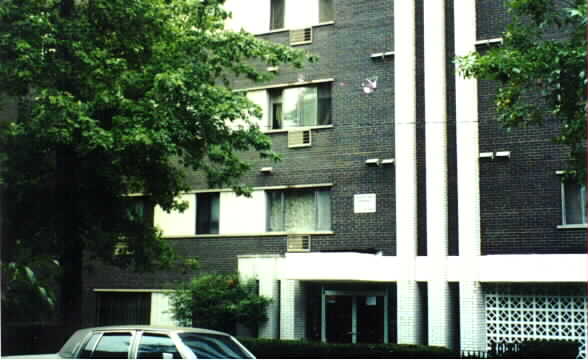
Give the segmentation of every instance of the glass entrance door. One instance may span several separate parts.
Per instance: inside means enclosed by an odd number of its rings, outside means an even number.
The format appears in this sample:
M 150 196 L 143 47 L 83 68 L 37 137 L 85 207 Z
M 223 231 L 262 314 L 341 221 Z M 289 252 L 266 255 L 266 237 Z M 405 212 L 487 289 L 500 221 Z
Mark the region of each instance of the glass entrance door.
M 356 296 L 357 308 L 357 323 L 356 330 L 358 343 L 369 343 L 371 344 L 384 343 L 385 310 L 384 307 L 385 296 Z
M 327 291 L 323 292 L 323 341 L 330 343 L 388 343 L 388 320 L 387 294 L 381 292 L 369 293 L 355 293 L 347 291 Z
M 353 315 L 352 306 L 353 299 L 351 296 L 329 295 L 326 299 L 326 332 L 327 342 L 332 343 L 353 343 Z

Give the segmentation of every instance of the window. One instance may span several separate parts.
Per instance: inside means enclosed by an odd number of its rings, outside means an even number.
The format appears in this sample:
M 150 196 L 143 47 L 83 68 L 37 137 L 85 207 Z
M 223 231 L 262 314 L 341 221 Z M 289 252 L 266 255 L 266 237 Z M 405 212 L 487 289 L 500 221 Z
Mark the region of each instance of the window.
M 97 306 L 98 320 L 98 325 L 120 325 L 133 324 L 146 325 L 150 323 L 151 300 L 151 293 L 140 293 L 107 292 L 98 294 L 98 302 Z
M 286 27 L 290 28 L 294 28 L 306 26 L 311 26 L 317 23 L 329 22 L 334 20 L 334 0 L 307 0 L 303 1 L 297 0 L 270 0 L 270 30 L 282 29 Z
M 333 21 L 334 19 L 334 4 L 333 6 L 334 1 L 332 0 L 319 0 L 319 22 L 324 22 Z
M 149 201 L 147 197 L 141 196 L 131 196 L 126 199 L 127 205 L 127 218 L 134 222 L 143 222 L 147 224 L 153 224 L 153 206 Z
M 270 11 L 270 30 L 280 29 L 284 28 L 285 10 L 285 0 L 271 0 Z
M 93 335 L 80 354 L 80 358 L 120 359 L 126 359 L 128 356 L 132 334 L 125 332 L 119 332 L 115 333 L 105 333 L 102 335 L 99 333 Z M 97 340 L 99 342 L 95 345 Z
M 251 358 L 251 354 L 250 354 L 229 336 L 213 334 L 193 333 L 180 333 L 179 336 L 186 347 L 193 352 L 195 358 L 206 359 L 240 359 Z
M 181 357 L 173 341 L 166 335 L 146 333 L 142 335 L 139 345 L 137 356 L 138 359 L 180 359 Z
M 196 195 L 196 203 L 197 207 L 196 212 L 196 234 L 219 234 L 219 229 L 220 193 L 202 193 Z
M 298 127 L 307 127 L 331 124 L 332 120 L 331 111 L 331 89 L 330 84 L 326 85 L 307 87 L 298 87 L 279 89 L 274 89 L 270 91 L 270 112 L 272 129 L 284 129 Z
M 297 232 L 331 230 L 331 214 L 330 191 L 325 189 L 319 190 L 315 190 L 303 189 L 299 190 L 270 191 L 267 193 L 268 205 L 268 231 L 292 231 Z
M 566 180 L 562 182 L 562 223 L 565 225 L 575 225 L 586 224 L 586 186 L 570 180 Z

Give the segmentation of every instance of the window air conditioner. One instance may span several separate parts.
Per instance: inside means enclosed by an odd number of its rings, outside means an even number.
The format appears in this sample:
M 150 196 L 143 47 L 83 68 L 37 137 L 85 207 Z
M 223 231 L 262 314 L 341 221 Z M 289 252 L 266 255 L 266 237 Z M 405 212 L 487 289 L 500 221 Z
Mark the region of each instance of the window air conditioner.
M 312 26 L 307 28 L 290 30 L 290 45 L 299 45 L 308 44 L 312 43 Z
M 293 234 L 289 234 L 287 240 L 287 248 L 288 252 L 306 252 L 310 251 L 311 243 L 311 236 L 309 235 Z
M 288 130 L 288 147 L 290 148 L 303 147 L 307 147 L 311 146 L 311 130 L 309 129 L 302 130 L 298 129 L 293 130 Z

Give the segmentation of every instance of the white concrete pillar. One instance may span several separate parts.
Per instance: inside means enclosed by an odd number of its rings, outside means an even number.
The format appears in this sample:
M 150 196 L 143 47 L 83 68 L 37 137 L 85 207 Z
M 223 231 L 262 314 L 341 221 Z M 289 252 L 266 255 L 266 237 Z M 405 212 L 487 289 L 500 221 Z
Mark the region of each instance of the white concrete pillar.
M 425 81 L 425 125 L 426 147 L 426 183 L 427 205 L 427 255 L 432 258 L 435 269 L 435 277 L 428 282 L 428 306 L 429 310 L 428 333 L 429 344 L 448 347 L 452 346 L 452 322 L 450 308 L 451 301 L 449 287 L 447 279 L 448 231 L 448 196 L 447 133 L 447 91 L 446 72 L 447 60 L 445 38 L 446 34 L 445 17 L 445 0 L 425 0 L 424 5 L 424 59 Z
M 478 265 L 481 251 L 480 211 L 479 166 L 479 132 L 477 79 L 464 79 L 456 68 L 456 127 L 458 195 L 459 243 L 459 254 L 470 272 L 465 280 L 460 282 L 460 339 L 462 351 L 486 351 L 485 316 L 485 308 L 482 288 L 479 282 Z M 464 56 L 476 50 L 475 43 L 477 39 L 476 30 L 476 6 L 475 1 L 464 1 L 454 8 L 455 28 L 455 48 L 456 56 Z
M 397 281 L 397 343 L 402 344 L 423 344 L 424 334 L 424 329 L 421 325 L 423 315 L 417 282 L 413 280 L 409 281 Z
M 272 300 L 267 310 L 268 320 L 259 327 L 258 337 L 262 338 L 275 339 L 279 338 L 280 310 L 279 305 L 280 294 L 279 281 L 274 279 L 268 279 L 264 281 L 260 281 L 259 288 L 260 295 L 271 298 Z
M 397 325 L 398 343 L 418 344 L 422 336 L 419 318 L 420 310 L 417 284 L 415 278 L 415 268 L 417 252 L 417 176 L 416 153 L 416 41 L 415 0 L 394 0 L 394 20 L 395 66 L 394 70 L 395 86 L 394 112 L 395 132 L 395 165 L 396 173 L 395 180 L 396 212 L 396 248 L 397 256 L 402 263 L 402 269 L 406 272 L 404 280 L 398 282 L 397 290 L 398 318 Z
M 305 335 L 305 302 L 303 288 L 299 280 L 281 280 L 280 323 L 280 338 L 289 340 L 304 339 Z
M 466 352 L 471 351 L 478 352 L 487 350 L 487 344 L 485 318 L 485 307 L 483 291 L 480 283 L 475 281 L 462 281 L 460 284 L 460 337 L 461 351 Z

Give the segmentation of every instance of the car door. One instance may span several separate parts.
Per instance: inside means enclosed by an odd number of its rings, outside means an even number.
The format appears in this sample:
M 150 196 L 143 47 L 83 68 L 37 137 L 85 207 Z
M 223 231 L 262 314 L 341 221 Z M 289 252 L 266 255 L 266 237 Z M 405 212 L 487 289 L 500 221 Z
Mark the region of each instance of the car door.
M 99 331 L 92 334 L 79 353 L 77 358 L 100 359 L 128 359 L 135 334 L 135 331 L 127 330 L 122 331 Z

